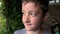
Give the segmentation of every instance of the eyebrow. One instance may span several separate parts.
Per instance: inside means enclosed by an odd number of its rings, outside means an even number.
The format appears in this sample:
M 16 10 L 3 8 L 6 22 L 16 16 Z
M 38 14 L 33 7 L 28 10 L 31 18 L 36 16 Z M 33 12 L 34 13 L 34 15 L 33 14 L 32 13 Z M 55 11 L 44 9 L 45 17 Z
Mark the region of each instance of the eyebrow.
M 40 13 L 38 11 L 32 10 L 29 12 Z
M 30 9 L 29 13 L 34 12 L 35 13 L 39 13 L 39 11 L 31 10 Z M 22 12 L 25 12 L 23 9 Z

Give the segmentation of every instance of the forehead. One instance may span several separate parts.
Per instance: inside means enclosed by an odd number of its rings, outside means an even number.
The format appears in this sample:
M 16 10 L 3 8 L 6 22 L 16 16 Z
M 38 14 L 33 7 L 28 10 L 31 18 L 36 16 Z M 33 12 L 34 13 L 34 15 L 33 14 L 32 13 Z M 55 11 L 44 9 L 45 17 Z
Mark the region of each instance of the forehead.
M 29 4 L 35 5 L 35 3 L 33 2 L 24 2 L 21 4 L 25 6 L 26 5 L 31 5 Z
M 31 2 L 26 3 L 25 1 L 23 4 L 22 2 L 22 8 L 32 8 L 30 9 L 35 8 L 36 8 L 35 4 Z
M 31 2 L 26 3 L 25 1 L 23 4 L 22 2 L 22 9 L 25 10 L 23 9 L 28 10 L 41 10 L 40 6 L 36 6 L 35 3 Z

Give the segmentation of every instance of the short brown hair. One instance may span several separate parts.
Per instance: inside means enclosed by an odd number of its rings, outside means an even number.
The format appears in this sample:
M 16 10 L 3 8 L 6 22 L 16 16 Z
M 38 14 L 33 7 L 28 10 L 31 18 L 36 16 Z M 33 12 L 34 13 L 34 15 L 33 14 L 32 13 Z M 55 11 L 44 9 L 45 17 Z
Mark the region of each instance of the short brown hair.
M 41 10 L 42 8 L 43 14 L 44 14 L 48 12 L 48 1 L 46 0 L 22 0 L 22 4 L 24 2 L 32 2 L 36 4 L 37 5 L 38 3 L 40 7 L 42 4 Z

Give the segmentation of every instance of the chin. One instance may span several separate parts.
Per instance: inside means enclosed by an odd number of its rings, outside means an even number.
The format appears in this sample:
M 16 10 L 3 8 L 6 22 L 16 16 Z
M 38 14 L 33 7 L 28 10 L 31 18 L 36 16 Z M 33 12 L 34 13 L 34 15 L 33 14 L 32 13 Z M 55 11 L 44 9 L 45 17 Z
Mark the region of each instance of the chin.
M 37 29 L 30 27 L 28 28 L 24 28 L 28 31 L 33 31 Z
M 26 30 L 28 31 L 33 30 L 29 27 L 30 28 L 25 27 Z

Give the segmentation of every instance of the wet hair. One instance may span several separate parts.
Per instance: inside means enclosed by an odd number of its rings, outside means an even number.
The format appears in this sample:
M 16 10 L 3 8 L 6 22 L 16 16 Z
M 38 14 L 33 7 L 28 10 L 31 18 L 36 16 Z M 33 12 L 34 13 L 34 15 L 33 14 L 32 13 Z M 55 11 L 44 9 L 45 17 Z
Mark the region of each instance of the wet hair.
M 36 4 L 34 5 L 38 5 L 41 6 L 41 10 L 43 11 L 43 15 L 44 14 L 48 12 L 48 0 L 22 0 L 22 3 L 27 2 L 25 3 L 32 2 Z

